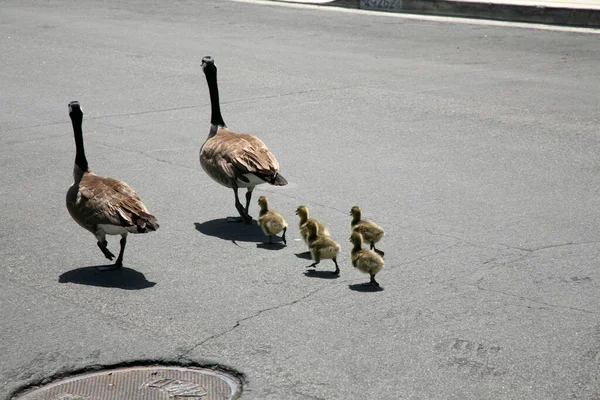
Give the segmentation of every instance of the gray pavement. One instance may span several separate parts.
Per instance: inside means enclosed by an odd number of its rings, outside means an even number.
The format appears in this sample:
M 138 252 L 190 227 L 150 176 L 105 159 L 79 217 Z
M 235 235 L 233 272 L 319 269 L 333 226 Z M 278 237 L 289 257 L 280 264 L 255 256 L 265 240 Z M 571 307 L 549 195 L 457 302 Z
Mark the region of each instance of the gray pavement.
M 600 42 L 597 34 L 400 18 L 379 14 L 222 1 L 164 1 L 103 3 L 85 0 L 76 2 L 5 1 L 0 3 L 0 261 L 0 398 L 7 399 L 17 388 L 70 372 L 139 361 L 218 366 L 237 372 L 244 381 L 243 399 L 592 399 L 600 396 L 599 256 L 600 248 L 598 103 Z M 200 58 L 210 53 L 218 65 L 224 119 L 232 129 L 259 135 L 277 156 L 289 186 L 256 188 L 255 197 L 266 194 L 291 225 L 286 248 L 265 249 L 260 229 L 223 223 L 223 218 L 235 214 L 231 191 L 212 182 L 199 167 L 198 151 L 208 132 L 209 101 Z M 106 264 L 91 235 L 72 222 L 63 199 L 72 179 L 74 144 L 66 105 L 77 98 L 83 106 L 85 139 L 90 166 L 99 174 L 121 178 L 135 188 L 162 226 L 155 234 L 130 236 L 123 271 L 98 273 L 93 266 Z M 386 266 L 378 278 L 385 290 L 366 293 L 360 284 L 368 279 L 352 268 L 349 259 L 349 208 L 355 204 L 387 230 L 380 247 L 386 252 Z M 327 273 L 306 274 L 294 209 L 305 203 L 342 245 L 341 276 L 334 280 Z M 111 236 L 108 248 L 116 249 L 119 241 Z M 322 261 L 322 270 L 333 270 L 333 263 Z

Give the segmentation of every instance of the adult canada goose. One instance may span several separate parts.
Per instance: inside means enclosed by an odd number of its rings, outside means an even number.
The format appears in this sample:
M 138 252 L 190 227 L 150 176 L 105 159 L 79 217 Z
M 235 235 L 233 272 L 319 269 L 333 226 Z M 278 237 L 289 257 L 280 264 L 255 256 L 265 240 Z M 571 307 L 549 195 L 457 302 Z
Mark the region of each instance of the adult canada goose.
M 350 214 L 352 217 L 351 226 L 351 230 L 357 232 L 361 234 L 364 241 L 370 243 L 370 249 L 378 253 L 379 255 L 384 256 L 384 252 L 375 248 L 375 244 L 382 238 L 384 234 L 384 230 L 380 226 L 373 222 L 368 220 L 361 220 L 361 208 L 358 206 L 353 206 L 351 209 Z
M 299 205 L 296 211 L 296 215 L 298 215 L 300 219 L 299 222 L 299 227 L 300 233 L 304 241 L 308 246 L 308 230 L 306 225 L 309 220 L 314 221 L 317 225 L 319 234 L 323 236 L 330 236 L 329 232 L 326 227 L 323 223 L 313 218 L 309 218 L 309 210 L 307 206 Z
M 278 186 L 282 186 L 288 183 L 284 177 L 279 174 L 279 165 L 277 160 L 262 141 L 253 135 L 234 133 L 227 128 L 221 114 L 220 107 L 217 80 L 217 69 L 211 56 L 207 56 L 202 59 L 202 66 L 208 85 L 211 104 L 211 115 L 209 135 L 200 150 L 200 163 L 203 169 L 213 180 L 226 187 L 233 189 L 235 197 L 235 205 L 241 218 L 228 218 L 229 221 L 243 221 L 248 224 L 253 223 L 248 211 L 253 189 L 256 185 L 267 183 Z M 240 202 L 238 195 L 238 188 L 247 188 L 245 208 Z
M 313 220 L 309 220 L 307 223 L 309 249 L 314 263 L 306 268 L 316 268 L 321 259 L 332 259 L 336 268 L 333 274 L 339 275 L 340 271 L 337 262 L 336 258 L 341 250 L 340 245 L 328 236 L 319 235 L 319 229 L 317 223 Z
M 81 226 L 94 234 L 97 239 L 97 244 L 107 259 L 111 260 L 116 256 L 107 249 L 106 235 L 121 235 L 119 255 L 112 269 L 121 268 L 123 264 L 123 256 L 128 233 L 144 233 L 158 229 L 159 225 L 155 217 L 149 213 L 147 209 L 133 189 L 124 182 L 118 179 L 98 176 L 89 168 L 85 154 L 82 130 L 83 114 L 80 105 L 77 101 L 71 101 L 69 105 L 69 113 L 73 127 L 76 151 L 73 173 L 74 182 L 68 190 L 66 197 L 66 206 L 73 219 Z
M 370 280 L 369 284 L 379 287 L 379 283 L 375 279 L 375 275 L 384 267 L 384 261 L 381 256 L 373 251 L 367 249 L 363 249 L 362 246 L 363 239 L 360 233 L 353 231 L 351 234 L 350 241 L 353 245 L 350 255 L 353 266 L 362 272 L 370 275 Z
M 264 233 L 270 238 L 268 243 L 272 243 L 272 236 L 281 232 L 283 232 L 282 237 L 282 241 L 287 244 L 285 236 L 287 229 L 287 223 L 283 217 L 275 211 L 269 209 L 269 202 L 267 196 L 260 196 L 258 200 L 260 211 L 258 221 L 259 224 Z

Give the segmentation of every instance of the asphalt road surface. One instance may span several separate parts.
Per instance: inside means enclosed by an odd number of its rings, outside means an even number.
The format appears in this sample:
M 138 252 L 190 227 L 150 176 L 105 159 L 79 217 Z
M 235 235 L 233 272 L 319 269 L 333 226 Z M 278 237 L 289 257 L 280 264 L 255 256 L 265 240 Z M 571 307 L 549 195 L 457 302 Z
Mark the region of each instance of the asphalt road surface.
M 592 399 L 600 397 L 600 209 L 597 204 L 600 193 L 600 36 L 590 33 L 406 18 L 378 14 L 224 1 L 9 1 L 0 2 L 0 399 L 22 386 L 73 371 L 136 361 L 212 365 L 236 371 L 244 380 L 243 399 Z M 288 245 L 267 247 L 260 228 L 226 223 L 225 217 L 236 215 L 232 191 L 216 184 L 200 169 L 197 152 L 208 134 L 210 105 L 200 59 L 211 54 L 218 66 L 223 116 L 231 130 L 257 134 L 274 152 L 289 186 L 256 188 L 250 214 L 258 217 L 257 197 L 264 194 L 289 221 Z M 71 183 L 75 148 L 67 103 L 79 99 L 84 111 L 84 134 L 89 166 L 100 175 L 122 178 L 135 189 L 162 226 L 153 234 L 129 236 L 123 271 L 99 272 L 93 267 L 107 264 L 92 235 L 72 221 L 65 207 L 65 192 Z M 350 265 L 349 210 L 354 204 L 387 230 L 379 247 L 386 252 L 384 269 L 377 277 L 384 290 L 373 292 L 361 284 L 369 280 Z M 317 272 L 308 274 L 294 211 L 300 203 L 309 206 L 311 215 L 325 222 L 342 249 L 340 278 L 331 277 L 332 261 L 322 261 Z M 108 248 L 118 251 L 118 237 L 111 236 Z

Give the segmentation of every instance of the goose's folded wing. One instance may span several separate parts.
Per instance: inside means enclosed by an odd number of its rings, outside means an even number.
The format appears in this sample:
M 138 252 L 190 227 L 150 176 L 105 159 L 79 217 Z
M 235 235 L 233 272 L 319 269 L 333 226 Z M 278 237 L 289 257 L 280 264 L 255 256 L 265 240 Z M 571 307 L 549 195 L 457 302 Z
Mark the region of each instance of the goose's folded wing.
M 145 224 L 155 219 L 148 211 L 139 197 L 131 187 L 124 182 L 117 179 L 94 176 L 88 176 L 82 180 L 77 198 L 76 206 L 81 218 L 91 225 L 106 224 L 125 227 L 130 227 L 137 226 L 141 228 L 145 228 Z
M 240 174 L 253 173 L 260 177 L 269 179 L 276 175 L 279 169 L 278 161 L 263 142 L 255 136 L 247 134 L 240 134 L 230 133 L 226 134 L 217 134 L 214 139 L 208 141 L 203 149 L 204 156 L 213 160 L 213 162 L 225 174 L 231 179 L 239 178 Z

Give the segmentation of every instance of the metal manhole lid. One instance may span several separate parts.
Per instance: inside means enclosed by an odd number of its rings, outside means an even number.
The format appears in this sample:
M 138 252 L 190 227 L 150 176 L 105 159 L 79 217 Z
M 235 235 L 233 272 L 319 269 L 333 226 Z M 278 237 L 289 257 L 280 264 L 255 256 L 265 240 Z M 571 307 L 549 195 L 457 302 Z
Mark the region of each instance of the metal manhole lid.
M 238 380 L 226 374 L 208 369 L 161 366 L 149 366 L 145 367 L 135 367 L 121 368 L 81 374 L 56 381 L 44 386 L 30 390 L 13 398 L 15 400 L 227 400 L 237 398 L 241 392 Z

